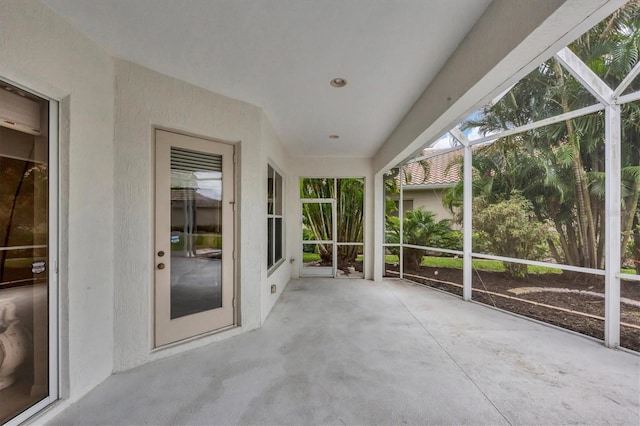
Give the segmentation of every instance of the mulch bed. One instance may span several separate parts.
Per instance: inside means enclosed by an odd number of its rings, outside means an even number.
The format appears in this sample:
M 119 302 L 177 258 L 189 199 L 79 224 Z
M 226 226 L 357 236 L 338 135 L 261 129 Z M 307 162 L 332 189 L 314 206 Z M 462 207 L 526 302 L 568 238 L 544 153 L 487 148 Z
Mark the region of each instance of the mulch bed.
M 563 288 L 589 291 L 604 294 L 604 277 L 573 273 L 530 275 L 525 278 L 514 279 L 501 272 L 493 272 L 473 271 L 473 300 L 528 317 L 552 324 L 603 340 L 604 336 L 604 320 L 577 314 L 582 313 L 604 318 L 604 298 L 591 295 L 575 293 L 539 292 L 518 295 L 507 290 L 525 287 Z M 418 270 L 404 270 L 405 274 L 418 275 L 404 278 L 462 296 L 462 288 L 446 282 L 462 285 L 463 275 L 460 269 L 436 268 L 420 266 Z M 621 346 L 640 352 L 640 329 L 627 326 L 621 324 L 620 332 Z M 621 303 L 621 322 L 633 325 L 640 326 L 640 307 Z M 640 302 L 640 282 L 623 282 L 621 284 L 621 296 Z M 389 277 L 397 277 L 398 265 L 386 264 Z M 550 307 L 535 305 L 515 298 L 552 306 Z M 573 313 L 553 308 L 559 308 L 579 312 Z M 494 295 L 475 290 L 482 290 L 498 294 Z M 510 296 L 507 299 L 498 295 Z

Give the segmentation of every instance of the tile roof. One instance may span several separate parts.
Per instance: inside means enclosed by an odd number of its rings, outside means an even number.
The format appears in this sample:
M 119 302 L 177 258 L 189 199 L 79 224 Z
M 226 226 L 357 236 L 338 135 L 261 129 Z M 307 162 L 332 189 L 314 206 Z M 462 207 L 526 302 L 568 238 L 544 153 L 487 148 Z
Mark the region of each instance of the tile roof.
M 407 187 L 416 186 L 454 186 L 461 178 L 461 173 L 462 163 L 455 164 L 457 160 L 461 162 L 464 152 L 462 148 L 454 151 L 449 151 L 421 161 L 408 164 L 404 168 L 406 177 L 403 181 L 403 186 Z M 447 151 L 440 149 L 427 149 L 423 151 L 423 155 L 437 154 L 440 151 Z M 428 173 L 425 177 L 425 169 Z

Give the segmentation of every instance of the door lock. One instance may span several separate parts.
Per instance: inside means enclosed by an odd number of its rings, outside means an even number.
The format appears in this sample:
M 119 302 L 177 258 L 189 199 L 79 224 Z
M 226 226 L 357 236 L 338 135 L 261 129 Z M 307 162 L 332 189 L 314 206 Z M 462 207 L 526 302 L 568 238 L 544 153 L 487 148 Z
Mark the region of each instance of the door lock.
M 163 270 L 165 268 L 165 264 L 163 263 L 159 263 L 157 266 L 157 267 L 159 270 Z

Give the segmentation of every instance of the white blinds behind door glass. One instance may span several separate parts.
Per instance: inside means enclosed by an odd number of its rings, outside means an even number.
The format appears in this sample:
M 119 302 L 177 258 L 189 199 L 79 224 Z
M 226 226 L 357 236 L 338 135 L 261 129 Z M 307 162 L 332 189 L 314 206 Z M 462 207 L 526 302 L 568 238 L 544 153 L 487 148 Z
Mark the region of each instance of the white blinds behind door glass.
M 0 90 L 0 126 L 6 127 L 33 135 L 41 135 L 40 125 L 41 121 L 40 116 L 40 107 L 38 103 L 33 100 L 27 98 L 5 90 Z
M 171 157 L 171 171 L 192 172 L 222 172 L 222 156 L 213 154 L 197 152 L 187 150 L 175 147 L 171 147 L 170 155 Z

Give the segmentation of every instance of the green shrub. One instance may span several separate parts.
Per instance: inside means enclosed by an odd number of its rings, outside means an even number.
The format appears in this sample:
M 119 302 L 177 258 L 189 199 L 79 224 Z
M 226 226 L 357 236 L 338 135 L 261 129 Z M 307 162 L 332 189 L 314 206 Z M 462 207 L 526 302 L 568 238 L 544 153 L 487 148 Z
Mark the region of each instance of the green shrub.
M 458 250 L 462 250 L 462 233 L 451 229 L 451 221 L 446 219 L 436 221 L 435 213 L 419 208 L 406 212 L 403 222 L 403 243 L 408 244 L 422 246 L 444 248 Z M 417 269 L 425 252 L 423 249 L 406 248 L 403 257 L 405 267 Z M 387 216 L 387 242 L 398 244 L 400 241 L 400 222 L 399 218 L 392 216 Z M 389 253 L 398 255 L 398 248 L 389 247 Z
M 546 255 L 545 242 L 549 232 L 547 225 L 538 221 L 533 214 L 531 202 L 520 195 L 516 193 L 508 199 L 491 204 L 487 203 L 485 197 L 476 197 L 473 202 L 473 223 L 478 239 L 478 243 L 485 246 L 489 254 L 531 260 L 540 260 Z M 506 273 L 513 277 L 525 277 L 527 273 L 527 265 L 505 262 Z

